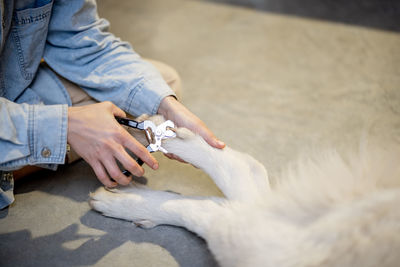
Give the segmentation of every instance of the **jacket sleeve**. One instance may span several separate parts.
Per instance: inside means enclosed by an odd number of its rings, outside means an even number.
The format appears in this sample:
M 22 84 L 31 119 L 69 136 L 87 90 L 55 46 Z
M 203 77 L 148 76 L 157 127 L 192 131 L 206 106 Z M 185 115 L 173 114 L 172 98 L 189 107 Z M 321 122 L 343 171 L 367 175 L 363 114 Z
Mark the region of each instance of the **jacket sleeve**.
M 40 105 L 18 104 L 10 101 L 4 98 L 0 97 L 0 170 L 14 170 L 26 165 L 38 165 L 52 169 L 56 168 L 56 164 L 63 164 L 65 159 L 67 138 L 67 105 Z
M 129 44 L 120 40 L 108 32 L 109 22 L 98 17 L 95 1 L 89 0 L 72 1 L 68 0 L 55 0 L 52 13 L 44 56 L 45 61 L 60 75 L 82 87 L 86 92 L 98 101 L 109 100 L 129 113 L 136 116 L 144 113 L 153 114 L 157 112 L 159 104 L 163 98 L 174 93 L 164 81 L 158 71 L 150 64 L 141 59 L 139 55 L 135 53 Z

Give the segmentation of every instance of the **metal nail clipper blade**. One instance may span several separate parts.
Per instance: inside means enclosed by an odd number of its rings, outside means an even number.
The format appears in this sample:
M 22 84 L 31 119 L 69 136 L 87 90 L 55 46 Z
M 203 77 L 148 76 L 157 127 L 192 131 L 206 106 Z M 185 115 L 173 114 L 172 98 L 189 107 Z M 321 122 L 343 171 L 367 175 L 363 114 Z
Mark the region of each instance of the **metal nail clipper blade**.
M 176 137 L 175 129 L 175 125 L 172 121 L 168 120 L 157 126 L 153 122 L 149 120 L 141 121 L 143 122 L 138 122 L 134 120 L 126 118 L 116 117 L 116 120 L 121 124 L 133 128 L 145 131 L 145 135 L 147 140 L 150 144 L 145 148 L 151 153 L 158 151 L 165 153 L 169 153 L 166 149 L 162 147 L 162 140 Z M 143 165 L 143 161 L 138 157 L 137 162 L 139 165 Z M 129 176 L 132 174 L 126 170 L 122 173 L 127 176 Z

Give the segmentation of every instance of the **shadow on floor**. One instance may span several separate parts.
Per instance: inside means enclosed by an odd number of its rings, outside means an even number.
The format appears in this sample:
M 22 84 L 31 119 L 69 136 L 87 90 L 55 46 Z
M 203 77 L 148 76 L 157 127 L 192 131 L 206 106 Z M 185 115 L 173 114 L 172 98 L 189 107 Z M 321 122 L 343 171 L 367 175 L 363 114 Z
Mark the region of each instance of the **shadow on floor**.
M 0 256 L 0 266 L 47 266 L 52 263 L 55 266 L 73 266 L 94 265 L 106 255 L 126 242 L 143 243 L 151 243 L 159 246 L 167 250 L 180 266 L 218 266 L 207 247 L 204 240 L 198 237 L 194 234 L 178 227 L 166 226 L 161 226 L 148 230 L 141 229 L 134 226 L 129 222 L 110 218 L 106 218 L 94 211 L 88 211 L 81 219 L 81 223 L 85 226 L 107 232 L 103 235 L 86 235 L 78 234 L 79 227 L 77 223 L 70 225 L 64 229 L 56 233 L 33 238 L 29 230 L 24 230 L 2 234 L 0 234 L 0 241 L 1 245 Z M 78 247 L 74 249 L 66 247 L 65 243 L 82 239 L 89 239 Z M 119 265 L 118 258 L 115 262 Z M 170 238 L 165 238 L 167 234 Z
M 17 195 L 27 193 L 34 191 L 41 191 L 53 195 L 62 196 L 78 202 L 87 202 L 88 198 L 88 191 L 93 192 L 102 185 L 98 180 L 90 166 L 84 160 L 80 160 L 69 165 L 62 165 L 58 167 L 57 172 L 44 169 L 16 181 L 14 193 Z M 133 177 L 132 179 L 134 182 L 146 185 L 148 181 L 146 177 Z
M 32 236 L 30 229 L 6 232 L 8 222 L 2 222 L 3 230 L 0 236 L 0 266 L 78 266 L 95 265 L 107 255 L 127 242 L 152 244 L 164 248 L 175 260 L 181 266 L 201 267 L 206 266 L 218 266 L 204 240 L 192 233 L 182 228 L 170 226 L 161 226 L 147 230 L 136 227 L 130 222 L 106 217 L 92 210 L 88 210 L 79 217 L 79 221 L 73 218 L 65 218 L 65 222 L 71 222 L 68 226 L 58 232 L 36 237 Z M 81 209 L 80 204 L 87 205 L 88 191 L 94 192 L 101 185 L 95 177 L 93 172 L 85 162 L 81 161 L 73 165 L 61 167 L 57 172 L 44 170 L 25 179 L 17 184 L 15 191 L 16 195 L 39 191 L 51 195 L 65 197 L 64 205 L 66 209 L 74 208 Z M 79 233 L 82 224 L 91 229 L 99 230 L 102 234 L 87 235 Z M 30 223 L 42 223 L 44 228 L 49 221 L 45 218 L 37 218 Z M 8 209 L 0 210 L 0 219 L 6 220 L 9 213 Z M 77 247 L 70 248 L 67 242 L 84 242 Z M 136 181 L 144 184 L 148 181 L 144 178 L 137 178 Z M 123 261 L 128 258 L 122 258 L 115 261 L 121 260 Z

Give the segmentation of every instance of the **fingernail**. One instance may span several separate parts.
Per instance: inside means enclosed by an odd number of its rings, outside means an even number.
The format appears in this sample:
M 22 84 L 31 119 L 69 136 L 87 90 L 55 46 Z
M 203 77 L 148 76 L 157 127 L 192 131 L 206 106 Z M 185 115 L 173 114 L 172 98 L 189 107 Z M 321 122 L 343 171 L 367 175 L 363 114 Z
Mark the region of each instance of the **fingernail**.
M 136 176 L 141 177 L 143 176 L 145 172 L 143 168 L 140 168 L 138 172 L 138 175 Z
M 152 169 L 157 170 L 159 166 L 158 163 L 154 163 L 156 164 L 153 164 Z
M 225 146 L 225 143 L 219 140 L 218 139 L 217 144 L 218 146 L 223 147 Z

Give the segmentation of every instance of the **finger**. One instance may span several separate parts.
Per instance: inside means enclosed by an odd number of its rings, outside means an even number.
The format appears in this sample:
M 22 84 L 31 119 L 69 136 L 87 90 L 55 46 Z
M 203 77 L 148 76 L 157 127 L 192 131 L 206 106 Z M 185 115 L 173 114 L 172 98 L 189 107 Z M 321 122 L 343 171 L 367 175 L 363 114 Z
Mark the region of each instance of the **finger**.
M 162 100 L 158 112 L 167 118 L 171 116 L 167 115 L 171 112 L 173 118 L 169 118 L 175 121 L 178 127 L 185 127 L 189 129 L 203 137 L 206 142 L 213 147 L 220 149 L 225 148 L 225 143 L 217 139 L 214 134 L 210 131 L 202 120 L 201 120 L 173 97 L 167 97 Z
M 200 136 L 202 136 L 205 141 L 210 145 L 213 147 L 220 149 L 224 148 L 226 146 L 225 143 L 217 139 L 216 137 L 211 130 L 209 130 L 202 122 L 200 125 L 200 128 L 198 132 Z
M 98 179 L 101 183 L 107 187 L 113 187 L 117 186 L 117 183 L 112 181 L 111 180 L 105 170 L 103 166 L 99 161 L 97 161 L 89 163 L 92 168 L 94 171 Z
M 112 157 L 106 157 L 102 162 L 102 163 L 110 176 L 111 176 L 111 178 L 115 180 L 118 184 L 125 185 L 129 184 L 131 182 L 131 178 L 124 175 L 121 171 L 116 163 L 115 159 Z
M 126 117 L 126 113 L 121 109 L 115 105 L 113 103 L 111 109 L 111 110 L 114 116 L 121 117 Z
M 144 175 L 144 170 L 128 153 L 123 149 L 120 150 L 122 151 L 118 151 L 115 155 L 118 160 L 119 160 L 126 170 L 127 170 L 132 174 L 139 177 Z
M 158 169 L 158 162 L 143 145 L 134 138 L 127 132 L 125 131 L 123 143 L 124 147 L 126 147 L 150 167 L 155 170 Z

